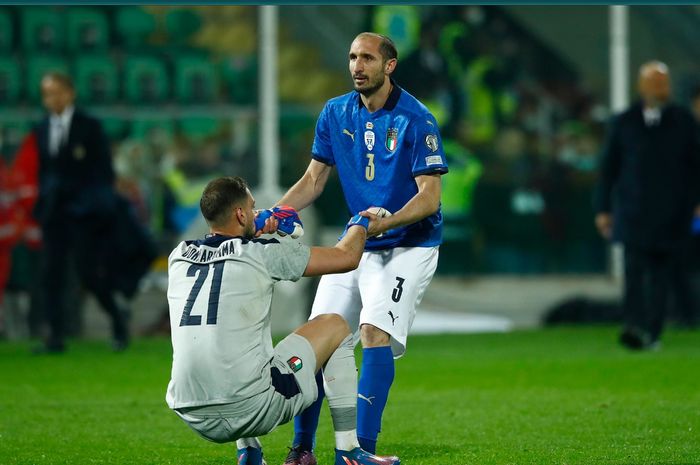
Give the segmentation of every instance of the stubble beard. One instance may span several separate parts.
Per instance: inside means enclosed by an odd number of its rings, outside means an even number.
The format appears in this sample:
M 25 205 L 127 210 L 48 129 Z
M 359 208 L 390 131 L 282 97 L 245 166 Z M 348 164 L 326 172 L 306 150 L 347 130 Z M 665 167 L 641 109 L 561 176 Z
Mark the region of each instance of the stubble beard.
M 382 75 L 382 79 L 375 82 L 369 82 L 369 87 L 358 87 L 356 84 L 354 87 L 356 91 L 366 97 L 369 97 L 378 91 L 384 84 L 384 80 Z
M 247 239 L 253 239 L 255 236 L 255 232 L 256 232 L 255 228 L 255 224 L 253 221 L 251 224 L 246 226 L 246 230 L 244 232 L 244 237 Z

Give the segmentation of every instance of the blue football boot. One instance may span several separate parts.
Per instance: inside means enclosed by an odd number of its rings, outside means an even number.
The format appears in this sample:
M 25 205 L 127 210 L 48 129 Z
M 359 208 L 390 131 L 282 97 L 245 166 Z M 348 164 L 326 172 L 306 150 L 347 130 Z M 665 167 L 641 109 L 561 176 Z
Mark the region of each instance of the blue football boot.
M 349 451 L 335 450 L 335 465 L 400 465 L 400 461 L 398 457 L 392 456 L 389 457 L 377 456 L 365 451 L 359 447 Z
M 237 465 L 267 465 L 263 458 L 262 450 L 257 448 L 252 447 L 248 447 L 243 449 L 238 449 L 237 454 L 238 460 Z

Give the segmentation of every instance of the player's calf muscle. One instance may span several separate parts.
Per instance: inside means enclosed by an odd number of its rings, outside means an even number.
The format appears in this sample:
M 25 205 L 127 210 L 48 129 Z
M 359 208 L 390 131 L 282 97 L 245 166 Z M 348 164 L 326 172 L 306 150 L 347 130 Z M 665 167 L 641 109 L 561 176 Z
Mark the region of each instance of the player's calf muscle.
M 362 346 L 366 348 L 371 347 L 377 347 L 388 346 L 390 343 L 390 335 L 384 331 L 370 324 L 362 324 L 360 330 L 360 335 Z

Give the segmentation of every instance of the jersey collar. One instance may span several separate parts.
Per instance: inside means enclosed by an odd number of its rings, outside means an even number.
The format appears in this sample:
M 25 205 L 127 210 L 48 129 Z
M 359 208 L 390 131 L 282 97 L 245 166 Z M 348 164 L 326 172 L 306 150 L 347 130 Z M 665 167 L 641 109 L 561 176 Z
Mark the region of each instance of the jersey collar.
M 202 246 L 217 247 L 226 241 L 238 237 L 244 239 L 239 236 L 230 236 L 215 234 L 207 234 L 204 239 L 193 240 L 185 241 L 187 245 L 193 244 L 197 246 Z
M 383 107 L 384 110 L 391 111 L 395 108 L 398 103 L 402 90 L 396 83 L 393 79 L 390 78 L 390 81 L 393 87 Z M 360 108 L 365 107 L 365 106 L 361 98 L 361 95 L 358 91 L 357 94 L 358 104 Z
M 190 240 L 185 241 L 186 245 L 205 246 L 217 248 L 224 242 L 233 239 L 239 239 L 244 244 L 252 242 L 267 244 L 272 243 L 280 243 L 276 238 L 248 238 L 241 236 L 232 236 L 222 235 L 214 233 L 215 234 L 207 234 L 204 239 Z

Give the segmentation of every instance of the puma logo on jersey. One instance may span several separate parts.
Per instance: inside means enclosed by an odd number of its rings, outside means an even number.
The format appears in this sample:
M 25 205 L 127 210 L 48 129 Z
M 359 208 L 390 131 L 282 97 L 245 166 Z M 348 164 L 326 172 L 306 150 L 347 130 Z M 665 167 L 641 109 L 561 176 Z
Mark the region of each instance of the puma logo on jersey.
M 349 136 L 353 141 L 354 143 L 354 137 L 355 133 L 353 131 L 352 133 L 347 129 L 343 129 L 343 134 Z
M 366 397 L 360 393 L 358 393 L 358 398 L 359 398 L 366 401 L 371 405 L 372 405 L 372 400 L 376 397 L 374 396 Z
M 392 311 L 388 311 L 388 315 L 391 317 L 392 321 L 392 327 L 395 323 L 395 321 L 400 317 L 398 316 L 394 316 Z

